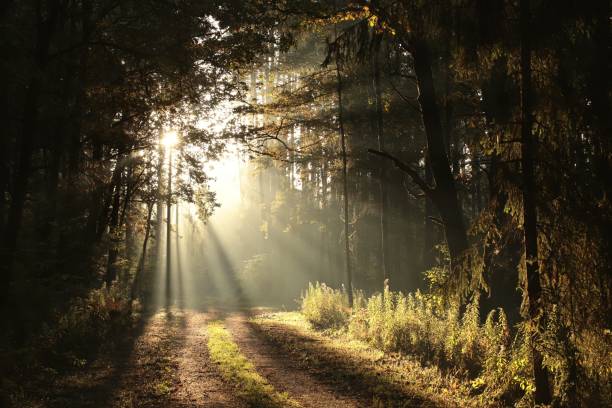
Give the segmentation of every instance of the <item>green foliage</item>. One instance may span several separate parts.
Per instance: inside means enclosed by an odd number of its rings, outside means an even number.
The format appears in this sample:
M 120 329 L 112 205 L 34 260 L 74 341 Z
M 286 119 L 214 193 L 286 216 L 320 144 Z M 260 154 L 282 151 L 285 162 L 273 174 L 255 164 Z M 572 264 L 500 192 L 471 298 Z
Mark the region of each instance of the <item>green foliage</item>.
M 309 283 L 308 289 L 303 293 L 301 301 L 301 310 L 308 321 L 316 327 L 321 328 L 338 328 L 346 324 L 350 315 L 347 294 L 343 291 L 334 289 L 323 283 L 316 282 L 315 284 Z
M 368 299 L 361 298 L 350 314 L 348 309 L 345 292 L 328 287 L 324 284 L 310 285 L 302 301 L 302 312 L 309 321 L 318 327 L 345 328 L 351 337 L 367 342 L 384 351 L 404 353 L 418 357 L 423 364 L 433 364 L 461 375 L 471 383 L 474 392 L 481 394 L 483 401 L 492 399 L 517 400 L 522 395 L 528 400 L 533 389 L 530 373 L 530 356 L 525 337 L 521 332 L 512 340 L 504 311 L 500 309 L 490 312 L 484 323 L 480 324 L 479 301 L 477 295 L 462 309 L 457 301 L 443 302 L 441 297 L 417 291 L 406 295 L 385 288 L 384 293 L 375 294 Z
M 123 327 L 130 323 L 131 317 L 128 313 L 128 297 L 124 290 L 118 285 L 113 285 L 109 288 L 104 287 L 92 290 L 86 297 L 76 299 L 66 312 L 62 313 L 56 325 L 45 334 L 47 345 L 53 347 L 54 351 L 62 353 L 84 352 L 100 345 L 100 339 L 107 339 L 110 332 L 117 327 Z
M 516 334 L 512 335 L 503 309 L 492 310 L 481 324 L 478 295 L 463 307 L 455 300 L 444 301 L 441 296 L 418 291 L 406 294 L 390 291 L 387 286 L 383 292 L 366 299 L 359 291 L 352 312 L 348 307 L 345 291 L 330 288 L 323 283 L 310 284 L 302 299 L 302 313 L 314 327 L 344 329 L 353 338 L 364 341 L 383 351 L 399 352 L 417 357 L 425 365 L 431 364 L 463 376 L 483 401 L 511 401 L 520 406 L 530 406 L 535 389 L 533 377 L 531 341 L 534 335 L 532 327 L 526 323 L 519 325 Z M 604 356 L 610 356 L 603 334 L 602 340 L 592 337 L 585 353 L 572 348 L 558 314 L 552 314 L 546 331 L 539 342 L 544 345 L 545 364 L 553 375 L 556 401 L 571 406 L 578 398 L 570 393 L 581 385 L 584 399 L 597 405 L 601 403 L 601 396 L 609 395 L 609 366 Z M 596 351 L 602 352 L 597 363 L 585 358 Z M 593 383 L 587 386 L 578 383 L 588 377 Z M 584 357 L 582 361 L 570 360 L 575 355 Z
M 434 361 L 446 365 L 450 364 L 461 369 L 473 369 L 481 366 L 480 358 L 486 346 L 481 335 L 483 328 L 479 323 L 478 301 L 477 297 L 467 305 L 463 314 L 459 312 L 460 308 L 456 302 L 443 303 L 440 297 L 423 293 L 419 291 L 405 295 L 400 292 L 392 292 L 387 287 L 383 294 L 377 294 L 371 297 L 364 308 L 356 310 L 349 324 L 349 331 L 357 338 L 368 341 L 377 347 L 387 351 L 399 351 L 420 356 L 424 360 Z

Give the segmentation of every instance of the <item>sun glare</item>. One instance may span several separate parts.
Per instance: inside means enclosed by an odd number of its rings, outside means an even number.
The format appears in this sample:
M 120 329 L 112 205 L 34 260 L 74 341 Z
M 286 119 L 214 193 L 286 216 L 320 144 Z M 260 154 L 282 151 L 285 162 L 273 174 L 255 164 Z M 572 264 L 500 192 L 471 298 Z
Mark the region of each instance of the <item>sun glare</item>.
M 167 148 L 171 148 L 172 147 L 177 143 L 178 139 L 178 135 L 176 131 L 168 131 L 164 133 L 164 136 L 161 141 L 161 144 Z
M 240 169 L 241 165 L 236 145 L 230 145 L 225 153 L 216 161 L 210 164 L 208 173 L 212 180 L 211 185 L 212 190 L 216 192 L 219 200 L 225 207 L 238 205 L 240 200 Z

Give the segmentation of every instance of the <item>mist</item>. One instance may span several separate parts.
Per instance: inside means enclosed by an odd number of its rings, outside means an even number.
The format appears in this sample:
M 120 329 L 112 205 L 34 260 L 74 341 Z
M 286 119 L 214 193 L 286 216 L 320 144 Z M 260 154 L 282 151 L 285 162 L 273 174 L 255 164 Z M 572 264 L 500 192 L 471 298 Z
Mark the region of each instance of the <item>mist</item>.
M 0 407 L 154 407 L 221 406 L 230 408 L 450 406 L 581 407 L 609 406 L 612 399 L 612 173 L 609 0 L 575 2 L 542 0 L 428 1 L 402 0 L 191 0 L 169 1 L 115 0 L 8 0 L 0 6 L 0 328 Z

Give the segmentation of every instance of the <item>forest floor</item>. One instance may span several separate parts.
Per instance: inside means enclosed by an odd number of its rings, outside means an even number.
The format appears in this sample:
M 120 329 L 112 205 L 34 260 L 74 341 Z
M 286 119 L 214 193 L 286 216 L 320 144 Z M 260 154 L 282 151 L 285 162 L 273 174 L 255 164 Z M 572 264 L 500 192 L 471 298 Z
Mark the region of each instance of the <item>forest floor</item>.
M 79 368 L 58 376 L 49 389 L 38 389 L 36 397 L 30 399 L 32 406 L 49 407 L 334 407 L 428 407 L 464 405 L 460 395 L 450 390 L 446 395 L 437 391 L 434 376 L 428 374 L 427 369 L 417 368 L 419 376 L 410 375 L 411 363 L 372 349 L 366 345 L 312 330 L 298 313 L 272 313 L 251 309 L 241 311 L 217 309 L 202 311 L 174 309 L 169 314 L 162 310 L 143 319 L 138 329 L 114 351 L 97 357 Z

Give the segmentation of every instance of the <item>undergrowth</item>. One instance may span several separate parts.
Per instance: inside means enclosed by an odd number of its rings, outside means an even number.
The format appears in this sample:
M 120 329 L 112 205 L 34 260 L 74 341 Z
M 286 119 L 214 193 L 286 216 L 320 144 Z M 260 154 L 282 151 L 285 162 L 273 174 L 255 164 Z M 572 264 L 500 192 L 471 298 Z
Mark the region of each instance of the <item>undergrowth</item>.
M 350 310 L 347 297 L 343 291 L 336 290 L 323 283 L 316 282 L 315 284 L 310 283 L 306 291 L 302 296 L 301 311 L 308 321 L 318 328 L 338 328 L 346 324 L 350 316 Z
M 519 406 L 530 404 L 534 387 L 531 376 L 531 362 L 527 339 L 522 330 L 511 336 L 504 310 L 498 309 L 490 312 L 482 324 L 480 320 L 478 296 L 461 309 L 459 302 L 443 302 L 441 297 L 420 292 L 406 294 L 385 290 L 366 299 L 359 293 L 353 309 L 349 308 L 345 291 L 331 288 L 322 283 L 310 284 L 302 299 L 302 313 L 311 324 L 320 329 L 343 330 L 351 337 L 368 343 L 383 351 L 398 352 L 417 357 L 423 366 L 434 365 L 447 372 L 458 376 L 470 384 L 473 394 L 479 396 L 483 402 L 499 401 L 504 404 L 513 403 Z
M 109 335 L 113 330 L 122 328 L 130 324 L 132 317 L 129 313 L 128 294 L 117 285 L 113 285 L 109 288 L 104 287 L 92 290 L 86 298 L 78 298 L 65 313 L 60 314 L 55 327 L 47 327 L 43 335 L 47 343 L 59 353 L 66 350 L 87 351 L 99 344 L 100 339 L 110 339 Z
M 126 340 L 125 332 L 126 328 L 131 328 L 134 322 L 134 316 L 128 307 L 128 298 L 126 290 L 114 284 L 109 288 L 103 287 L 91 290 L 86 297 L 76 298 L 65 311 L 55 311 L 56 318 L 43 325 L 40 334 L 21 346 L 1 351 L 3 363 L 2 381 L 0 391 L 7 398 L 4 402 L 10 406 L 21 406 L 29 404 L 28 397 L 33 391 L 25 387 L 42 388 L 53 382 L 54 378 L 64 372 L 83 368 L 101 351 L 111 352 L 117 341 Z
M 325 381 L 332 379 L 349 385 L 363 401 L 371 400 L 368 406 L 384 408 L 417 407 L 482 407 L 483 405 L 473 394 L 470 384 L 454 375 L 448 375 L 432 364 L 425 367 L 414 357 L 395 352 L 385 352 L 361 340 L 352 338 L 345 329 L 330 329 L 322 331 L 316 329 L 299 312 L 276 312 L 257 316 L 252 319 L 254 326 L 260 335 L 265 336 L 276 347 L 303 367 Z M 486 404 L 491 408 L 501 406 Z

